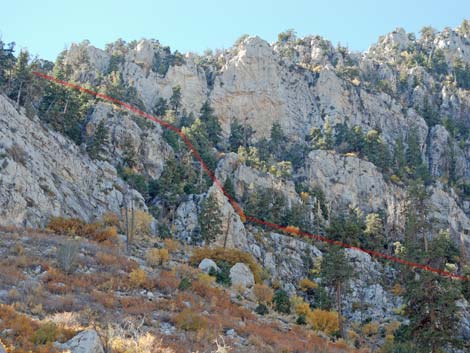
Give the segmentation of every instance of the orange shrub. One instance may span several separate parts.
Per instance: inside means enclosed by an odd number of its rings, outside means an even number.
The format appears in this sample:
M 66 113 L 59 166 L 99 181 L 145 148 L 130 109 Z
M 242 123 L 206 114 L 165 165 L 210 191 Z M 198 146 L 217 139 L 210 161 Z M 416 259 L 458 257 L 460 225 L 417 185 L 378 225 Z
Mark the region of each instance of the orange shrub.
M 72 236 L 78 236 L 83 237 L 100 242 L 103 242 L 108 240 L 115 241 L 117 237 L 117 230 L 115 226 L 105 227 L 98 223 L 91 223 L 89 224 L 79 219 L 72 218 L 68 219 L 61 217 L 53 217 L 47 225 L 47 229 L 57 234 L 60 234 Z
M 329 335 L 339 330 L 339 326 L 338 313 L 331 311 L 327 311 L 319 309 L 315 309 L 308 317 L 307 315 L 307 320 L 314 330 L 322 331 Z
M 164 240 L 164 247 L 167 249 L 170 254 L 175 252 L 179 250 L 180 246 L 179 242 L 175 240 L 169 238 Z
M 237 249 L 225 249 L 221 247 L 213 248 L 213 249 L 205 247 L 206 248 L 199 248 L 195 249 L 189 261 L 193 266 L 197 266 L 204 258 L 208 258 L 216 261 L 223 260 L 232 265 L 240 262 L 248 265 L 253 273 L 254 277 L 256 283 L 261 283 L 261 279 L 262 271 L 261 267 L 250 254 Z
M 261 303 L 265 304 L 267 303 L 271 303 L 274 295 L 274 293 L 273 289 L 263 284 L 255 284 L 253 288 L 253 292 L 258 302 Z

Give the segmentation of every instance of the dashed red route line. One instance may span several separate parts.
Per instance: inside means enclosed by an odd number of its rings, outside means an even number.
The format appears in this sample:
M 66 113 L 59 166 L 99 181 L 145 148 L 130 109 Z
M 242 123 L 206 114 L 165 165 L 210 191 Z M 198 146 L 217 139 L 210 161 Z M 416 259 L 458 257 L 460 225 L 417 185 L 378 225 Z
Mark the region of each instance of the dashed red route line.
M 327 238 L 323 236 L 314 234 L 273 223 L 245 214 L 242 208 L 224 189 L 221 183 L 203 160 L 198 152 L 192 144 L 187 136 L 178 128 L 156 117 L 126 103 L 111 97 L 86 88 L 82 86 L 66 81 L 38 72 L 32 72 L 36 76 L 79 91 L 84 92 L 107 101 L 111 102 L 140 116 L 155 122 L 166 128 L 170 129 L 179 135 L 201 165 L 205 172 L 216 185 L 228 200 L 241 219 L 252 223 L 266 226 L 284 232 L 343 247 L 363 252 L 377 258 L 381 258 L 408 266 L 412 268 L 417 268 L 455 279 L 464 280 L 470 280 L 470 277 L 467 277 L 425 265 L 382 253 L 357 247 L 349 244 Z

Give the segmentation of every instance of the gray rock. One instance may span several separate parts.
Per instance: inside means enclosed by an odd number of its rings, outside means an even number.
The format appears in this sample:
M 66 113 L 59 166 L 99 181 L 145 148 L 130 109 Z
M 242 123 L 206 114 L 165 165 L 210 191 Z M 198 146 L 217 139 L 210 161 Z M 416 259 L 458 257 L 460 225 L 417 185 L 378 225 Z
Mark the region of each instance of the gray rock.
M 240 285 L 246 288 L 251 288 L 254 284 L 254 276 L 250 269 L 246 264 L 242 263 L 236 263 L 230 270 L 230 277 L 232 282 L 232 286 L 235 286 Z
M 213 268 L 217 271 L 219 271 L 220 270 L 216 263 L 212 260 L 206 258 L 202 260 L 198 267 L 200 270 L 206 273 L 209 273 L 211 269 L 212 268 Z
M 81 332 L 74 337 L 70 340 L 63 344 L 57 344 L 59 349 L 68 350 L 72 353 L 104 353 L 104 352 L 99 336 L 95 330 L 87 330 Z
M 6 349 L 5 348 L 1 341 L 0 342 L 0 353 L 6 353 Z

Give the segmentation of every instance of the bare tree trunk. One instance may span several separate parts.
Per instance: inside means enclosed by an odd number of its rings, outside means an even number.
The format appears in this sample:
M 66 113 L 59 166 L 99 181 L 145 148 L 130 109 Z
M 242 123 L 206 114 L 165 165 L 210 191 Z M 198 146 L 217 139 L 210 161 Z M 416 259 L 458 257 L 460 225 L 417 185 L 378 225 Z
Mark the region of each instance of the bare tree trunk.
M 342 286 L 340 281 L 338 281 L 336 287 L 336 300 L 338 316 L 338 321 L 340 334 L 343 339 L 345 338 L 343 323 L 342 312 L 341 302 L 342 290 Z
M 231 221 L 231 219 L 232 215 L 229 215 L 228 218 L 227 228 L 225 234 L 223 247 L 224 247 L 225 250 L 226 246 L 226 245 L 228 237 Z
M 17 96 L 16 104 L 16 108 L 19 109 L 20 103 L 21 93 L 22 91 L 23 81 L 21 81 Z

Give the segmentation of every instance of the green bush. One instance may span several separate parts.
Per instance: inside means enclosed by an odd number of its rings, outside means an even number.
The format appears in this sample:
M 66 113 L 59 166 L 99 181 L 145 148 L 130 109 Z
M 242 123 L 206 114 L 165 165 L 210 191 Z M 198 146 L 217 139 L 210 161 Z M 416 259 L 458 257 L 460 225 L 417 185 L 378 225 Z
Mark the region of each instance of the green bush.
M 284 290 L 280 289 L 277 289 L 275 293 L 273 299 L 275 310 L 281 313 L 290 314 L 291 310 L 291 303 L 288 295 Z
M 255 312 L 260 315 L 265 315 L 269 313 L 269 311 L 266 305 L 262 304 L 260 304 L 255 308 Z
M 185 277 L 183 278 L 182 278 L 179 284 L 178 289 L 182 291 L 183 291 L 191 287 L 191 283 L 190 279 L 189 279 Z

